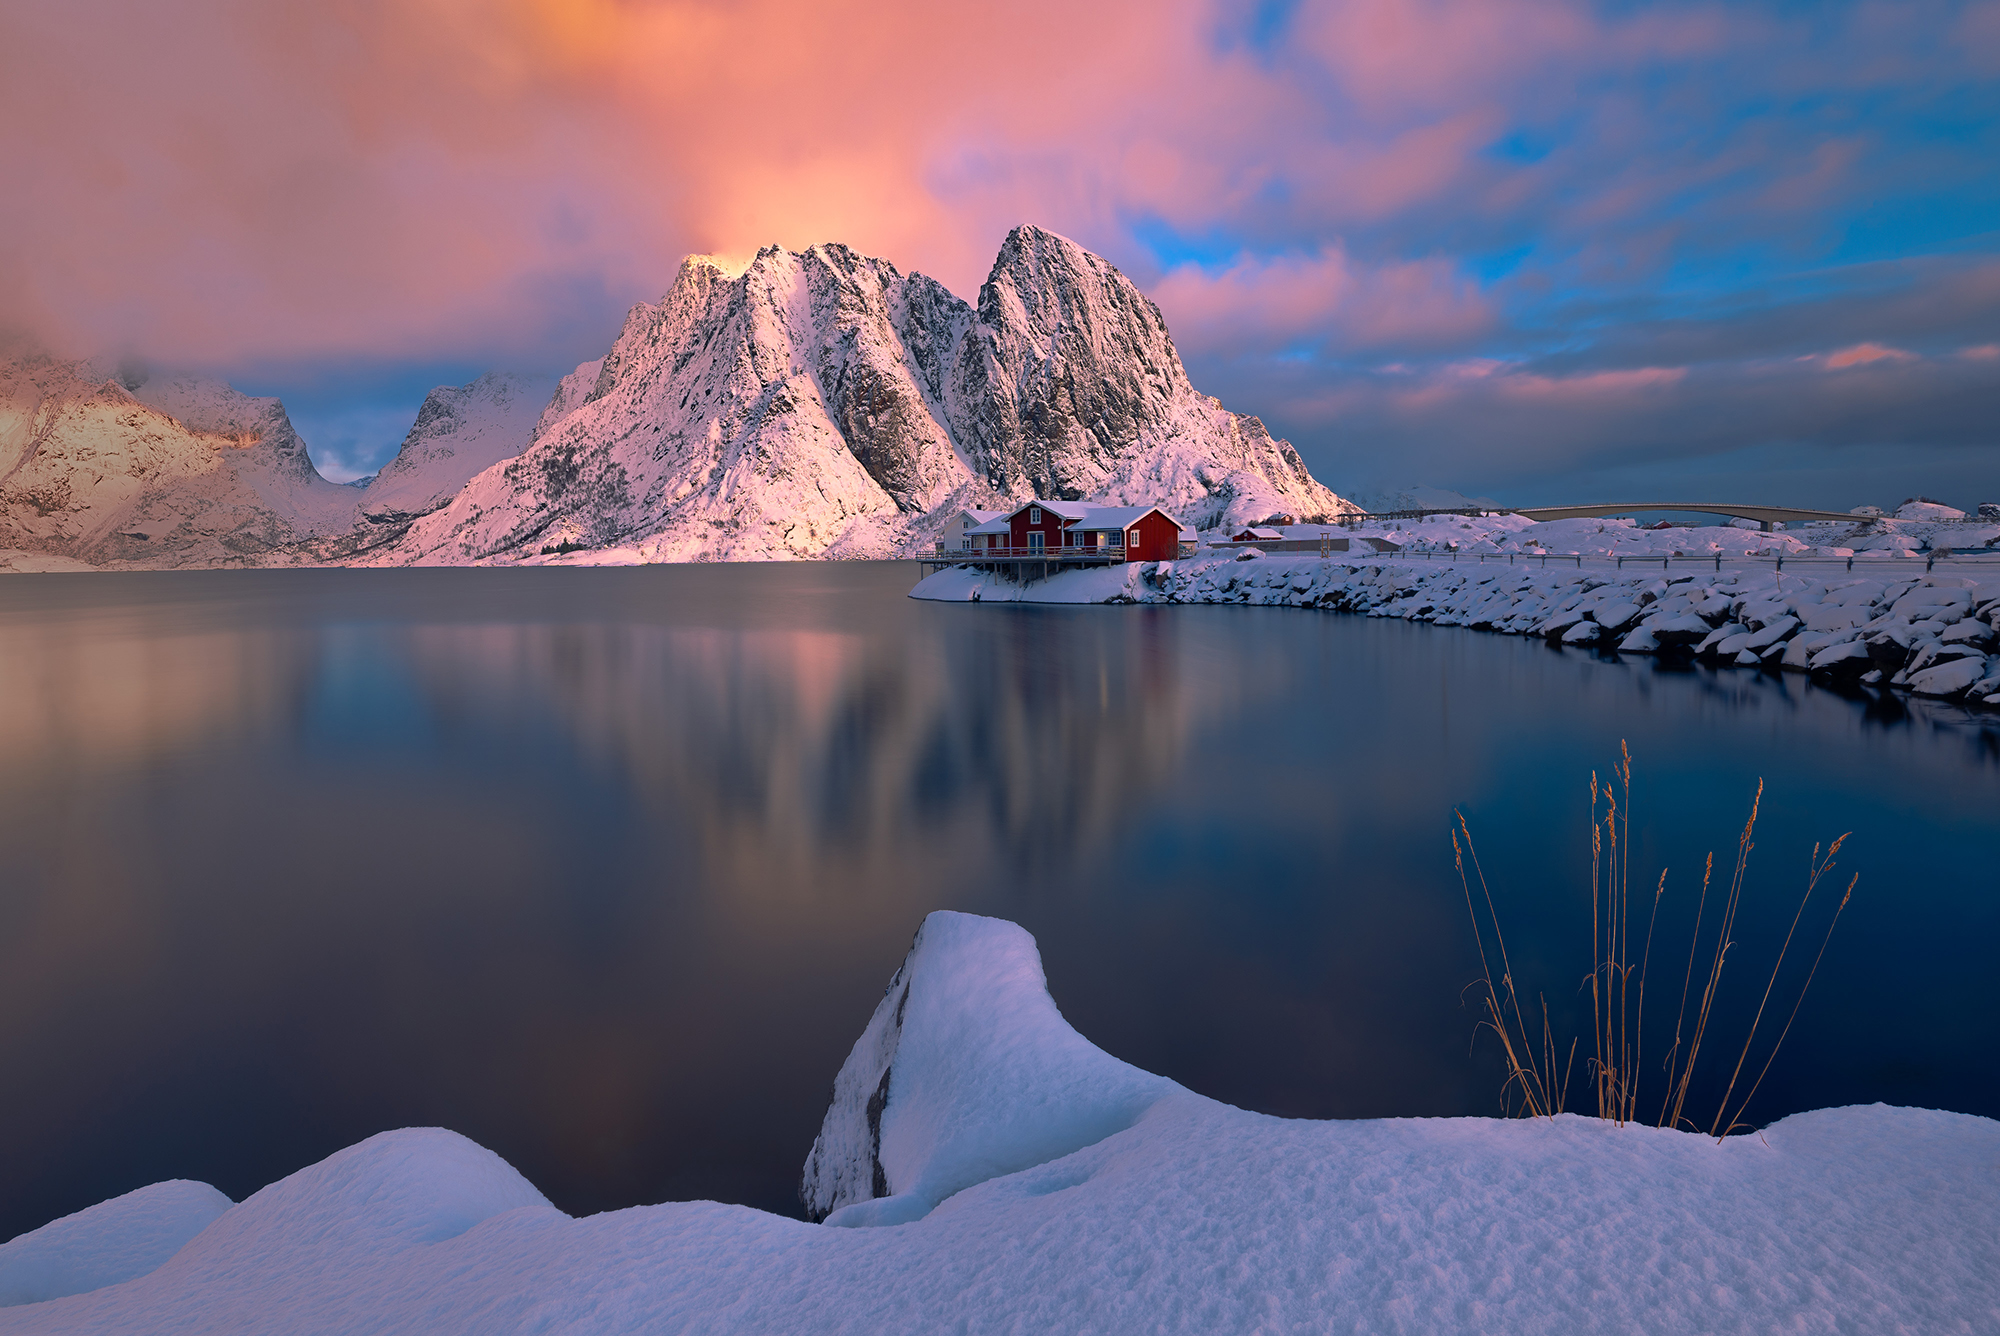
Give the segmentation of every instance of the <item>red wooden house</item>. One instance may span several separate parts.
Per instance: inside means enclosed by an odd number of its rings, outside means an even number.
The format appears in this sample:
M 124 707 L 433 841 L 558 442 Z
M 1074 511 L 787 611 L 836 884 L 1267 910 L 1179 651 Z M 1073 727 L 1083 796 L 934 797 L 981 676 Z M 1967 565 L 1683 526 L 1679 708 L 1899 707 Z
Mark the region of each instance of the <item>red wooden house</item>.
M 1107 507 L 1078 502 L 1034 500 L 966 532 L 974 555 L 996 559 L 1062 561 L 1095 564 L 1103 562 L 1172 560 L 1179 557 L 1182 527 L 1179 521 L 1156 506 Z

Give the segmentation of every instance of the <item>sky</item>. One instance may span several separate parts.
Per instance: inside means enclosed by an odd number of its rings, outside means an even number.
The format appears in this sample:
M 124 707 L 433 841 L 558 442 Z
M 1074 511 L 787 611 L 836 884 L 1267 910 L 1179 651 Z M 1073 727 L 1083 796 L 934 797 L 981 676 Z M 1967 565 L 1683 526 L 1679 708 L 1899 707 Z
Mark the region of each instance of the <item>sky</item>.
M 2000 498 L 2000 2 L 1758 3 L 1107 0 L 1075 2 L 577 0 L 12 0 L 0 13 L 0 49 L 17 54 L 0 83 L 0 328 L 79 355 L 113 351 L 282 396 L 329 477 L 367 473 L 392 455 L 427 389 L 496 368 L 555 373 L 605 352 L 629 304 L 661 295 L 684 255 L 841 241 L 974 297 L 1008 228 L 1028 221 L 1064 234 L 1115 262 L 1161 305 L 1197 386 L 1266 421 L 1337 491 L 1421 482 L 1522 504 L 1702 497 L 1848 508 L 1926 494 L 1961 505 Z

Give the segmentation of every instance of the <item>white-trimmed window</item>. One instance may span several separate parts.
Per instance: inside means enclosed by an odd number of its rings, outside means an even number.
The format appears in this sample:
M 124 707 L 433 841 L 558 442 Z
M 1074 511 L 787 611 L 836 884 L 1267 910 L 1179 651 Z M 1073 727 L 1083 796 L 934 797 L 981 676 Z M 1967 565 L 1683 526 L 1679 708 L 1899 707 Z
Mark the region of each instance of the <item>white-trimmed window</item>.
M 1107 535 L 1110 546 L 1117 547 L 1122 546 L 1123 539 L 1123 535 L 1122 531 L 1112 531 Z
M 1131 530 L 1127 538 L 1127 542 L 1128 546 L 1140 546 L 1142 541 L 1140 531 L 1136 528 Z
M 1042 510 L 1038 507 L 1031 507 L 1029 518 L 1030 525 L 1040 525 L 1043 521 L 1043 515 Z

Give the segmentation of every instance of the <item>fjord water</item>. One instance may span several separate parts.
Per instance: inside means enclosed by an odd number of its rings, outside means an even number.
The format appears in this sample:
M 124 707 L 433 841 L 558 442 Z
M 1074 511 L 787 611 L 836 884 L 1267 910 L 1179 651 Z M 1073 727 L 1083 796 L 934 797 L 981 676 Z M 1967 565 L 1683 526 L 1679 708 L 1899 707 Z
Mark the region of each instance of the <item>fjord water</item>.
M 0 592 L 0 1238 L 152 1180 L 202 1178 L 236 1197 L 386 1127 L 443 1124 L 496 1150 L 571 1213 L 698 1196 L 796 1212 L 795 1185 L 837 1069 L 927 911 L 949 907 L 1015 919 L 1039 937 L 1055 998 L 1082 1033 L 1120 1057 L 1247 1109 L 1314 1117 L 1491 1114 L 1502 1098 L 1492 1043 L 1474 1043 L 1476 955 L 1446 833 L 1455 807 L 1472 824 L 1519 978 L 1573 1034 L 1589 947 L 1588 783 L 1628 738 L 1636 761 L 1633 880 L 1646 894 L 1667 866 L 1653 996 L 1679 989 L 1703 853 L 1726 865 L 1758 778 L 1768 785 L 1706 1079 L 1725 1080 L 1817 842 L 1852 830 L 1835 882 L 1862 881 L 1750 1119 L 1874 1099 L 2000 1115 L 1990 1053 L 2000 799 L 2000 727 L 1962 713 L 1840 697 L 1795 679 L 1607 660 L 1507 637 L 1285 608 L 944 606 L 905 599 L 916 569 L 900 562 L 599 569 L 227 572 L 11 577 Z M 1793 954 L 1808 964 L 1832 900 L 1822 891 Z

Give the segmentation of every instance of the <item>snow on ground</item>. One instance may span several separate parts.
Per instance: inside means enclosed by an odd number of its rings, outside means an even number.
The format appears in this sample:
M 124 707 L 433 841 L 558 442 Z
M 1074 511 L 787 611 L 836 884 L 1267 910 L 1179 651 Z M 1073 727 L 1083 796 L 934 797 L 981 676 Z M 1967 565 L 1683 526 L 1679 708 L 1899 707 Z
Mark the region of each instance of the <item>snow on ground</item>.
M 920 581 L 911 596 L 940 601 L 1018 601 L 1048 603 L 1232 603 L 1317 608 L 1527 635 L 1630 653 L 1688 653 L 1718 662 L 1907 689 L 1919 695 L 2000 708 L 2000 563 L 1943 563 L 1928 573 L 1918 563 L 1887 560 L 1818 563 L 1807 574 L 1767 567 L 1705 569 L 1595 560 L 1575 564 L 1467 560 L 1437 561 L 1407 556 L 1326 558 L 1296 553 L 1248 553 L 1070 571 L 1024 584 L 964 567 L 948 568 Z
M 144 1187 L 63 1218 L 0 1245 L 0 1308 L 35 1303 L 90 1291 L 142 1276 L 158 1268 L 232 1206 L 228 1197 L 206 1184 L 179 1179 Z
M 150 1275 L 80 1295 L 0 1311 L 0 1333 L 462 1333 L 1087 1331 L 1980 1332 L 2000 1326 L 2000 1123 L 1963 1115 L 1870 1105 L 1798 1115 L 1722 1144 L 1700 1135 L 1565 1116 L 1552 1121 L 1435 1118 L 1321 1123 L 1247 1114 L 1125 1065 L 1075 1034 L 1049 999 L 1033 939 L 1011 923 L 942 912 L 931 916 L 846 1068 L 808 1171 L 808 1193 L 832 1185 L 841 1229 L 708 1202 L 636 1208 L 572 1220 L 494 1155 L 449 1132 L 411 1129 L 375 1137 L 274 1184 L 228 1210 Z
M 0 548 L 0 573 L 92 572 L 100 569 L 86 562 L 69 557 L 10 548 Z
M 1519 553 L 1609 557 L 1722 556 L 1729 558 L 1792 556 L 1844 557 L 1856 553 L 1912 555 L 1948 548 L 1957 551 L 2000 551 L 2000 522 L 1969 520 L 1947 507 L 1916 504 L 1900 508 L 1896 517 L 1787 526 L 1784 530 L 1764 532 L 1752 522 L 1646 529 L 1629 519 L 1576 519 L 1536 522 L 1511 513 L 1480 516 L 1434 515 L 1418 520 L 1376 522 L 1354 529 L 1298 525 L 1286 530 L 1286 538 L 1315 538 L 1322 532 L 1383 537 L 1412 552 L 1457 552 L 1462 555 Z

